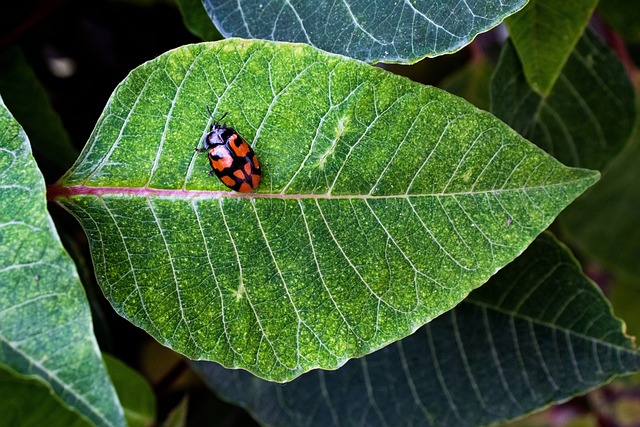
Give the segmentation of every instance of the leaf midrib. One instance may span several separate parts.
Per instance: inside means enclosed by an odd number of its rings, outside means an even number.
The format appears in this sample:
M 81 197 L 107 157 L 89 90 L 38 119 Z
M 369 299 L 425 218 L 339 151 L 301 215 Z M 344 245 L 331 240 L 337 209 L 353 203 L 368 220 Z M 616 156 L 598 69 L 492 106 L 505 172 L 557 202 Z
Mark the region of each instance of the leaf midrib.
M 47 200 L 52 201 L 61 198 L 84 195 L 91 195 L 99 197 L 107 195 L 126 195 L 144 197 L 156 197 L 193 199 L 197 198 L 218 199 L 228 198 L 239 199 L 290 199 L 294 200 L 309 199 L 363 199 L 367 200 L 374 199 L 403 199 L 427 197 L 448 197 L 506 193 L 528 191 L 563 186 L 582 181 L 591 181 L 595 175 L 590 175 L 566 181 L 533 186 L 460 192 L 405 194 L 377 195 L 369 194 L 340 194 L 336 195 L 327 193 L 284 194 L 280 193 L 245 193 L 229 191 L 169 189 L 160 189 L 145 187 L 116 187 L 108 186 L 98 187 L 81 185 L 75 186 L 65 186 L 58 184 L 53 184 L 47 188 Z
M 623 352 L 634 354 L 640 358 L 640 354 L 632 348 L 624 347 L 614 343 L 576 331 L 576 330 L 559 325 L 523 314 L 523 313 L 501 307 L 495 304 L 490 304 L 474 298 L 472 297 L 467 297 L 463 302 L 483 308 L 518 319 L 523 320 L 532 324 L 556 330 L 587 341 Z

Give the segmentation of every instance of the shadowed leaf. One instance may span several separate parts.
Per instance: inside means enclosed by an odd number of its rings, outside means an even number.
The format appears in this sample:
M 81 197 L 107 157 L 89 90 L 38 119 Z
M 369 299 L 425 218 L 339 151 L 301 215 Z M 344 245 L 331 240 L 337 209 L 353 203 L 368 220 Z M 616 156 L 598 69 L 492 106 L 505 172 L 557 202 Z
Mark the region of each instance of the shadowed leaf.
M 41 164 L 52 170 L 53 180 L 69 168 L 78 156 L 78 150 L 74 147 L 59 118 L 55 112 L 43 88 L 18 47 L 12 47 L 0 53 L 0 92 L 4 100 L 18 121 L 28 134 L 36 156 Z
M 640 215 L 640 166 L 640 133 L 636 132 L 632 144 L 628 146 L 603 174 L 603 180 L 562 214 L 559 219 L 568 240 L 593 257 L 620 273 L 640 279 L 640 230 L 638 222 Z
M 471 42 L 476 35 L 497 25 L 507 16 L 521 9 L 527 0 L 469 0 L 462 2 L 455 0 L 440 0 L 436 1 L 420 0 L 405 1 L 383 0 L 374 2 L 357 0 L 322 0 L 318 1 L 300 0 L 241 0 L 237 1 L 221 0 L 201 0 L 214 23 L 224 36 L 306 43 L 327 51 L 341 54 L 369 62 L 388 62 L 413 63 L 427 56 L 431 57 L 459 50 Z
M 599 0 L 598 9 L 608 23 L 613 26 L 616 31 L 620 33 L 625 40 L 633 44 L 640 44 L 640 3 L 636 1 L 620 0 Z
M 581 39 L 565 65 L 549 96 L 542 97 L 529 87 L 524 77 L 521 64 L 511 43 L 506 43 L 492 81 L 491 98 L 492 112 L 524 136 L 561 161 L 571 166 L 602 169 L 618 154 L 630 137 L 636 114 L 634 91 L 623 66 L 613 52 L 603 45 L 595 35 L 587 32 Z

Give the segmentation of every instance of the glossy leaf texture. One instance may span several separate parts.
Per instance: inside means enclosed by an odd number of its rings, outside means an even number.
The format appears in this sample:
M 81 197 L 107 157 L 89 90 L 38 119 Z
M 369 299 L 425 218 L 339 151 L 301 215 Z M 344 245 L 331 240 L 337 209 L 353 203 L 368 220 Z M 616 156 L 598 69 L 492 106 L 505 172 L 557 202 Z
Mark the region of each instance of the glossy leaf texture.
M 570 253 L 550 235 L 543 234 L 517 259 L 493 277 L 487 284 L 471 293 L 461 304 L 408 337 L 363 358 L 350 361 L 341 369 L 333 372 L 317 371 L 308 373 L 288 384 L 282 385 L 267 382 L 241 371 L 229 371 L 212 362 L 194 362 L 195 366 L 207 384 L 222 397 L 246 408 L 263 424 L 286 427 L 339 426 L 482 426 L 517 417 L 555 402 L 562 401 L 599 385 L 613 377 L 640 369 L 640 356 L 631 339 L 623 334 L 621 322 L 613 316 L 609 305 L 596 286 L 582 274 L 580 267 Z
M 635 97 L 633 87 L 622 64 L 613 52 L 609 49 L 592 33 L 587 32 L 581 39 L 569 58 L 549 95 L 542 97 L 528 85 L 523 73 L 521 64 L 511 43 L 505 45 L 492 81 L 492 112 L 524 136 L 567 165 L 601 170 L 618 154 L 630 137 L 636 117 Z
M 0 99 L 0 345 L 0 363 L 21 375 L 40 377 L 49 385 L 60 399 L 99 426 L 125 426 L 121 408 L 104 366 L 93 332 L 89 307 L 73 262 L 64 250 L 46 208 L 45 185 L 32 156 L 27 136 Z
M 270 380 L 285 381 L 315 367 L 332 369 L 405 336 L 452 307 L 525 249 L 565 206 L 599 178 L 597 172 L 566 168 L 489 114 L 442 90 L 426 87 L 355 60 L 327 53 L 305 45 L 260 41 L 228 40 L 178 48 L 138 68 L 117 88 L 79 160 L 49 195 L 76 216 L 89 236 L 98 282 L 116 310 L 164 344 L 192 358 L 214 360 L 228 367 L 241 367 Z M 216 118 L 228 111 L 227 121 L 253 146 L 262 167 L 262 182 L 255 193 L 234 193 L 208 172 L 207 156 L 193 151 L 209 130 L 211 119 L 204 111 L 208 102 Z
M 522 64 L 525 77 L 530 87 L 543 96 L 549 95 L 568 58 L 584 31 L 599 0 L 567 0 L 560 2 L 553 0 L 529 0 L 527 6 L 520 12 L 510 17 L 505 21 L 515 48 Z
M 459 50 L 471 42 L 475 36 L 496 26 L 506 17 L 516 12 L 526 4 L 526 0 L 469 0 L 462 2 L 455 0 L 418 0 L 406 1 L 384 0 L 373 2 L 366 0 L 274 0 L 270 1 L 256 0 L 202 0 L 205 9 L 220 32 L 226 37 L 237 37 L 306 43 L 324 50 L 369 62 L 413 63 L 427 56 L 432 57 Z

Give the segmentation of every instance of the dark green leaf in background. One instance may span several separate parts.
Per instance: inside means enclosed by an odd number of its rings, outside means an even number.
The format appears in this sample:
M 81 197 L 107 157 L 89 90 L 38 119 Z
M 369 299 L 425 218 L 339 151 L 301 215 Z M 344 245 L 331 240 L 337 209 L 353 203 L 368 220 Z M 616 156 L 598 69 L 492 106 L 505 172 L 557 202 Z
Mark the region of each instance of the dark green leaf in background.
M 79 160 L 49 195 L 77 217 L 89 236 L 98 282 L 116 310 L 164 344 L 192 358 L 214 360 L 228 367 L 242 367 L 270 380 L 287 381 L 314 367 L 334 368 L 407 335 L 452 307 L 525 249 L 567 204 L 599 178 L 596 172 L 566 168 L 492 116 L 441 90 L 418 84 L 366 64 L 302 45 L 234 39 L 179 48 L 139 67 L 116 89 Z M 216 115 L 229 111 L 227 119 L 255 148 L 264 174 L 256 193 L 230 193 L 216 177 L 209 177 L 207 156 L 193 152 L 210 128 L 204 105 L 209 104 Z
M 586 253 L 620 273 L 640 278 L 640 133 L 636 132 L 631 145 L 621 153 L 604 173 L 601 181 L 590 191 L 574 203 L 559 219 L 568 240 Z
M 142 427 L 154 425 L 156 413 L 156 407 L 155 396 L 151 387 L 144 377 L 139 373 L 121 361 L 107 354 L 103 354 L 103 358 L 110 377 L 113 383 L 123 408 L 128 427 Z
M 189 30 L 193 34 L 205 41 L 209 41 L 218 40 L 222 38 L 220 34 L 205 11 L 201 0 L 177 0 L 177 4 L 180 10 L 185 25 Z
M 0 97 L 0 363 L 23 375 L 35 375 L 41 377 L 66 404 L 74 408 L 98 426 L 125 426 L 122 410 L 104 367 L 93 332 L 89 308 L 74 265 L 62 246 L 55 228 L 46 209 L 44 181 L 32 157 L 28 139 L 21 127 L 13 118 Z
M 520 12 L 510 17 L 505 21 L 512 40 L 521 62 L 525 77 L 531 88 L 542 96 L 547 96 L 551 91 L 573 49 L 583 33 L 599 0 L 529 0 L 527 6 Z
M 38 376 L 32 376 L 22 375 L 14 371 L 6 365 L 0 364 L 0 421 L 0 426 L 38 427 L 42 426 L 53 427 L 91 427 L 91 423 L 68 405 Z
M 491 78 L 494 68 L 490 60 L 484 56 L 479 55 L 470 60 L 465 66 L 438 85 L 441 88 L 449 92 L 462 97 L 477 107 L 486 111 L 490 110 L 490 88 Z
M 467 0 L 463 2 L 456 0 L 416 0 L 408 1 L 384 0 L 373 2 L 366 0 L 237 0 L 201 0 L 205 8 L 218 29 L 226 37 L 240 37 L 306 43 L 327 51 L 341 54 L 369 62 L 389 62 L 412 63 L 427 56 L 431 57 L 456 51 L 470 43 L 476 35 L 497 25 L 506 17 L 521 9 L 527 0 Z
M 171 411 L 163 423 L 161 427 L 183 427 L 187 426 L 188 413 L 189 405 L 189 397 L 185 396 Z M 220 422 L 221 426 L 224 423 Z
M 633 0 L 599 0 L 598 9 L 607 23 L 613 27 L 615 31 L 619 32 L 626 41 L 633 44 L 640 44 L 640 2 Z
M 533 410 L 584 392 L 618 375 L 631 372 L 640 368 L 640 356 L 630 339 L 623 334 L 621 322 L 612 315 L 610 306 L 595 285 L 583 275 L 578 264 L 568 251 L 551 236 L 546 234 L 539 237 L 524 253 L 456 307 L 408 337 L 361 359 L 351 361 L 338 371 L 331 372 L 317 371 L 308 373 L 286 385 L 269 383 L 242 371 L 231 371 L 209 362 L 194 363 L 206 383 L 222 397 L 246 408 L 264 424 L 284 427 L 339 426 L 481 426 L 523 415 Z
M 46 163 L 46 168 L 51 169 L 52 181 L 66 171 L 78 157 L 78 151 L 72 144 L 59 118 L 54 111 L 44 89 L 40 84 L 19 48 L 13 47 L 0 52 L 0 93 L 8 107 L 27 133 L 39 162 Z
M 620 316 L 624 320 L 627 327 L 627 333 L 635 337 L 640 337 L 640 310 L 638 310 L 638 301 L 640 301 L 640 280 L 637 278 L 618 278 L 612 288 L 609 298 L 616 314 Z M 640 373 L 636 374 L 640 377 Z
M 564 163 L 572 166 L 596 169 L 602 169 L 618 154 L 630 137 L 636 114 L 634 91 L 623 66 L 613 52 L 604 46 L 596 36 L 590 33 L 585 33 L 568 60 L 550 94 L 543 98 L 528 86 L 515 50 L 509 42 L 505 45 L 492 82 L 492 112 L 524 136 Z

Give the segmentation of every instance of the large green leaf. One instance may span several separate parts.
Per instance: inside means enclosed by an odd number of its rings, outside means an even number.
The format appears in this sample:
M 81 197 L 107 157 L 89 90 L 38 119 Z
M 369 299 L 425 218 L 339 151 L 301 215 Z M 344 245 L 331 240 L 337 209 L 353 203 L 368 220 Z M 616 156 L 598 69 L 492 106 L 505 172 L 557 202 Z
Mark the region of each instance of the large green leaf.
M 338 368 L 350 357 L 361 356 L 405 336 L 452 307 L 522 251 L 569 202 L 597 180 L 597 172 L 566 168 L 492 116 L 441 90 L 421 85 L 360 62 L 303 45 L 259 41 L 227 40 L 178 48 L 138 68 L 117 88 L 79 160 L 49 195 L 77 217 L 88 234 L 99 284 L 117 311 L 163 343 L 192 358 L 216 360 L 226 366 L 245 368 L 263 377 L 284 382 L 314 367 Z M 264 174 L 256 193 L 230 193 L 217 178 L 209 176 L 207 157 L 193 152 L 208 130 L 211 120 L 203 110 L 208 102 L 216 115 L 228 110 L 228 120 L 254 146 Z
M 573 49 L 583 33 L 599 0 L 529 0 L 528 5 L 520 12 L 508 18 L 506 22 L 512 40 L 522 64 L 525 77 L 532 88 L 543 96 L 548 95 L 551 91 Z
M 505 44 L 500 60 L 492 81 L 492 112 L 524 136 L 564 163 L 572 166 L 596 169 L 604 168 L 609 162 L 624 146 L 632 132 L 636 114 L 634 90 L 623 66 L 614 53 L 602 44 L 598 38 L 590 33 L 585 33 L 570 56 L 550 94 L 542 97 L 528 86 L 520 63 L 513 47 L 510 43 Z
M 516 417 L 590 389 L 615 376 L 640 369 L 640 356 L 630 339 L 623 334 L 621 322 L 613 316 L 609 305 L 596 286 L 585 277 L 571 254 L 550 235 L 542 235 L 517 259 L 456 307 L 407 338 L 359 360 L 352 360 L 336 372 L 311 372 L 286 385 L 268 383 L 245 372 L 227 370 L 211 362 L 197 362 L 195 366 L 209 386 L 224 398 L 247 408 L 255 417 L 266 425 L 305 427 L 318 426 L 477 426 L 490 424 Z
M 104 367 L 92 329 L 90 311 L 73 262 L 64 250 L 46 209 L 44 181 L 32 157 L 28 140 L 23 130 L 11 115 L 0 97 L 0 362 L 22 375 L 38 375 L 53 389 L 62 400 L 99 426 L 124 425 L 122 410 Z
M 327 51 L 341 54 L 369 62 L 390 62 L 411 63 L 428 56 L 432 57 L 456 51 L 470 43 L 476 35 L 497 25 L 505 18 L 523 7 L 527 0 L 467 0 L 463 2 L 456 0 L 416 0 L 400 2 L 395 0 L 385 0 L 373 2 L 358 0 L 268 0 L 201 0 L 207 12 L 221 33 L 226 37 L 238 37 L 306 43 Z

